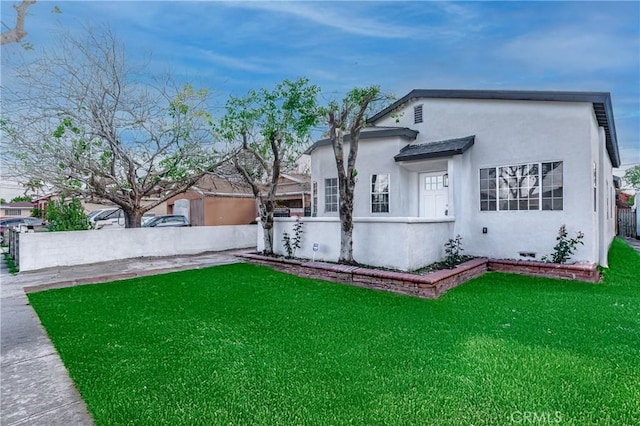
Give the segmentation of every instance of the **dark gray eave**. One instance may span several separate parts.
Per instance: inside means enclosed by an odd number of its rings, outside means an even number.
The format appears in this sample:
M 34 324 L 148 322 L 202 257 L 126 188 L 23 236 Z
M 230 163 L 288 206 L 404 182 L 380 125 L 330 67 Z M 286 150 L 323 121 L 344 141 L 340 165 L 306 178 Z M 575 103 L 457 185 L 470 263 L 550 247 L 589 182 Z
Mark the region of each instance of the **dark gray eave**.
M 416 145 L 408 145 L 401 149 L 399 153 L 393 158 L 397 162 L 412 161 L 436 158 L 448 157 L 454 155 L 458 155 L 463 153 L 473 145 L 475 140 L 475 134 L 467 137 L 432 142 Z
M 432 89 L 414 89 L 408 94 L 368 119 L 368 123 L 373 124 L 410 100 L 423 98 L 444 99 L 475 99 L 498 100 L 541 101 L 568 102 L 579 102 L 592 103 L 594 112 L 599 126 L 604 128 L 606 137 L 606 148 L 613 167 L 619 167 L 620 161 L 616 132 L 610 92 L 577 92 L 555 91 L 522 91 L 500 90 L 454 90 Z
M 362 129 L 360 135 L 360 140 L 367 139 L 376 139 L 392 137 L 398 137 L 409 140 L 414 140 L 419 132 L 408 128 L 400 127 L 369 127 Z M 305 150 L 304 154 L 310 154 L 317 148 L 323 146 L 331 145 L 331 140 L 327 138 L 317 141 Z M 345 142 L 350 142 L 350 134 L 345 134 L 343 140 Z

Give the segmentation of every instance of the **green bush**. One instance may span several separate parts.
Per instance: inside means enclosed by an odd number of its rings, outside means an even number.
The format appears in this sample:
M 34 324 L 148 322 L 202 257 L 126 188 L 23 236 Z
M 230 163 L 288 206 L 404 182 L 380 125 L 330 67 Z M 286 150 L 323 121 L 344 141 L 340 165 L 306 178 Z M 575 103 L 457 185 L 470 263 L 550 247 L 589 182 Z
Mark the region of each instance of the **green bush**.
M 575 251 L 577 244 L 584 245 L 583 241 L 584 235 L 581 231 L 578 231 L 575 238 L 568 238 L 568 234 L 566 230 L 566 226 L 563 224 L 560 228 L 556 240 L 558 241 L 554 249 L 554 253 L 548 256 L 544 256 L 540 259 L 544 262 L 563 264 L 567 262 Z
M 46 217 L 49 224 L 48 229 L 51 231 L 63 231 L 86 230 L 91 229 L 91 225 L 78 198 L 72 198 L 68 203 L 63 196 L 60 200 L 47 203 L 46 213 Z

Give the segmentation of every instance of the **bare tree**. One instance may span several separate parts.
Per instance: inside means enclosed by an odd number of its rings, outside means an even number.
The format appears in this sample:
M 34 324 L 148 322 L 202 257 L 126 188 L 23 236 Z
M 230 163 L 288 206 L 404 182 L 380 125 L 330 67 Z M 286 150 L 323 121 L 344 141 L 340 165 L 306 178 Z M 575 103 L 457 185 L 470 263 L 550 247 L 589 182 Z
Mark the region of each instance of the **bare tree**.
M 27 33 L 24 27 L 24 23 L 27 10 L 32 4 L 36 3 L 36 0 L 24 0 L 18 5 L 14 5 L 16 12 L 16 22 L 13 28 L 11 28 L 3 22 L 2 23 L 3 27 L 8 28 L 1 33 L 0 45 L 4 45 L 10 43 L 16 43 L 21 41 L 27 34 Z
M 264 253 L 273 254 L 273 215 L 278 184 L 281 172 L 293 167 L 303 148 L 309 141 L 311 128 L 318 123 L 317 95 L 320 89 L 314 85 L 310 85 L 307 79 L 301 78 L 295 81 L 284 80 L 271 91 L 266 90 L 252 91 L 244 98 L 231 97 L 226 106 L 226 115 L 219 121 L 218 134 L 221 139 L 240 148 L 233 160 L 236 169 L 250 187 L 255 197 L 264 233 Z
M 339 199 L 339 214 L 341 225 L 341 240 L 339 262 L 347 264 L 356 264 L 353 255 L 353 211 L 354 193 L 357 173 L 356 164 L 359 145 L 359 139 L 362 128 L 366 126 L 366 114 L 377 101 L 389 100 L 389 96 L 381 96 L 379 86 L 371 86 L 364 88 L 356 88 L 350 91 L 340 103 L 333 101 L 323 110 L 323 114 L 329 127 L 329 138 L 332 145 L 338 173 Z M 346 162 L 344 151 L 344 136 L 347 131 L 349 136 L 349 150 Z
M 140 227 L 143 213 L 191 187 L 204 173 L 214 170 L 223 159 L 213 148 L 212 118 L 207 111 L 207 91 L 194 89 L 191 85 L 175 85 L 170 78 L 148 82 L 144 69 L 134 69 L 128 65 L 124 48 L 109 29 L 89 30 L 79 38 L 62 34 L 55 50 L 47 52 L 36 62 L 21 69 L 17 76 L 17 88 L 6 96 L 3 104 L 2 137 L 2 159 L 5 164 L 4 170 L 15 170 L 22 179 L 43 182 L 65 195 L 91 196 L 110 201 L 123 209 L 127 227 Z

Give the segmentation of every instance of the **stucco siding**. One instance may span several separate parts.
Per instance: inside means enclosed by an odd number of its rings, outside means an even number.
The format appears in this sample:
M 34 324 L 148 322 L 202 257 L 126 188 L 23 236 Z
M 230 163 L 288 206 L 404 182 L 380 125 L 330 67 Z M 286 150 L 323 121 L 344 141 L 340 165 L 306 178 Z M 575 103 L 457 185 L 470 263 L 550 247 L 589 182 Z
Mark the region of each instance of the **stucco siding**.
M 564 224 L 572 237 L 579 231 L 584 233 L 584 245 L 580 246 L 571 260 L 606 263 L 606 250 L 613 236 L 615 225 L 607 199 L 612 187 L 611 164 L 606 150 L 603 130 L 599 127 L 590 102 L 564 102 L 444 99 L 420 99 L 406 104 L 400 118 L 383 117 L 375 125 L 408 127 L 419 131 L 415 144 L 425 143 L 475 135 L 475 144 L 462 154 L 446 158 L 399 164 L 392 159 L 406 143 L 398 139 L 377 140 L 361 142 L 357 165 L 359 179 L 356 187 L 354 217 L 373 216 L 370 211 L 370 174 L 375 173 L 389 173 L 391 181 L 390 208 L 389 217 L 419 217 L 419 172 L 443 170 L 449 174 L 449 214 L 456 218 L 450 229 L 450 238 L 460 233 L 465 253 L 480 256 L 519 259 L 521 252 L 535 253 L 536 258 L 552 253 L 559 227 Z M 561 161 L 563 165 L 563 209 L 556 211 L 539 210 L 525 211 L 480 211 L 479 169 Z M 325 146 L 315 150 L 312 155 L 312 179 L 318 182 L 319 216 L 337 217 L 337 213 L 324 214 L 324 177 L 336 177 L 332 149 Z M 393 238 L 404 238 L 404 244 L 415 244 L 414 249 L 421 250 L 429 241 L 414 241 L 398 232 Z M 413 106 L 423 105 L 424 123 L 414 124 Z M 596 212 L 593 208 L 593 164 L 598 172 Z M 355 239 L 354 248 L 363 243 L 363 239 Z
M 450 237 L 453 226 L 453 218 L 447 218 L 430 220 L 415 218 L 364 218 L 354 218 L 354 259 L 362 264 L 405 270 L 414 270 L 440 260 L 444 255 L 444 245 Z M 303 228 L 301 247 L 295 253 L 296 257 L 334 262 L 338 260 L 340 248 L 340 223 L 338 219 L 330 217 L 316 218 L 302 218 Z M 283 255 L 287 254 L 283 244 L 283 235 L 285 231 L 292 237 L 295 218 L 274 218 L 274 252 Z M 263 249 L 262 226 L 258 230 L 258 250 Z M 318 244 L 318 252 L 313 251 L 314 242 Z

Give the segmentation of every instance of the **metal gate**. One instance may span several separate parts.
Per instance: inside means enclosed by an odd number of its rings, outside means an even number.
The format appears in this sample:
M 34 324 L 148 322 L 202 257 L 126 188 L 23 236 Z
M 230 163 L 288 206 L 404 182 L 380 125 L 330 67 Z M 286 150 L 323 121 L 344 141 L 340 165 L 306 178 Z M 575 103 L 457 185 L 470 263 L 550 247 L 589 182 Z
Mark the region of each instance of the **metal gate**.
M 635 238 L 637 235 L 637 218 L 635 209 L 627 208 L 622 208 L 617 208 L 618 226 L 618 235 L 624 237 L 630 237 Z

